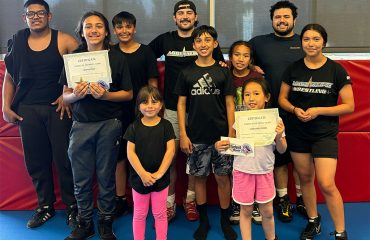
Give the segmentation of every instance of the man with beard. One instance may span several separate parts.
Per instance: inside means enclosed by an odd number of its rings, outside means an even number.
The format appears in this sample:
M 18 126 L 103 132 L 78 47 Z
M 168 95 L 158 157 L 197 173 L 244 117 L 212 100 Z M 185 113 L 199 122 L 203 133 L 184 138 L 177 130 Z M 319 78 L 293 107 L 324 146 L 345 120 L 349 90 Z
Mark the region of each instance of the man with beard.
M 49 23 L 52 17 L 47 3 L 42 0 L 29 0 L 24 5 L 23 19 L 29 28 L 18 31 L 9 42 L 8 53 L 5 58 L 6 70 L 3 87 L 3 119 L 10 123 L 19 125 L 24 152 L 24 158 L 27 170 L 32 179 L 38 198 L 38 207 L 35 214 L 27 223 L 27 228 L 34 228 L 39 227 L 55 215 L 54 204 L 56 200 L 54 192 L 52 165 L 53 159 L 57 170 L 62 200 L 68 208 L 67 224 L 73 227 L 77 213 L 76 200 L 74 196 L 74 190 L 72 172 L 67 152 L 69 135 L 72 121 L 69 106 L 63 102 L 62 93 L 62 86 L 58 84 L 59 77 L 63 67 L 63 54 L 70 53 L 77 47 L 77 42 L 73 37 L 65 33 L 50 28 Z
M 166 109 L 164 117 L 170 121 L 175 131 L 176 139 L 176 152 L 170 168 L 170 178 L 169 195 L 167 201 L 167 213 L 169 223 L 175 216 L 176 211 L 175 196 L 175 184 L 177 175 L 176 170 L 176 159 L 179 146 L 179 130 L 177 116 L 177 104 L 178 96 L 173 93 L 176 83 L 180 71 L 188 66 L 197 59 L 197 53 L 193 48 L 193 40 L 191 35 L 198 22 L 198 18 L 195 5 L 192 1 L 182 0 L 175 4 L 174 8 L 173 19 L 177 27 L 176 31 L 167 32 L 160 35 L 150 42 L 149 45 L 157 57 L 165 55 L 164 97 Z M 187 219 L 190 221 L 198 220 L 199 216 L 196 208 L 194 186 L 194 177 L 189 175 L 187 193 L 183 203 Z M 213 53 L 213 58 L 218 61 L 223 61 L 222 52 L 218 46 Z
M 260 67 L 265 73 L 265 77 L 269 82 L 272 90 L 271 107 L 278 107 L 278 99 L 281 82 L 281 76 L 288 65 L 304 56 L 301 46 L 299 35 L 293 32 L 297 15 L 297 7 L 292 3 L 288 1 L 280 1 L 270 7 L 270 15 L 274 32 L 266 35 L 257 36 L 251 39 L 250 43 L 253 49 L 255 64 Z M 292 211 L 293 209 L 290 202 L 287 191 L 288 181 L 288 163 L 292 162 L 288 149 L 285 154 L 275 153 L 275 166 L 274 170 L 275 184 L 278 196 L 277 201 L 278 207 L 279 219 L 284 222 L 289 222 L 293 219 Z M 292 172 L 295 180 L 297 197 L 296 204 L 296 209 L 306 217 L 306 210 L 304 205 L 300 188 L 299 179 L 295 171 Z M 284 121 L 287 113 L 279 109 L 280 115 Z

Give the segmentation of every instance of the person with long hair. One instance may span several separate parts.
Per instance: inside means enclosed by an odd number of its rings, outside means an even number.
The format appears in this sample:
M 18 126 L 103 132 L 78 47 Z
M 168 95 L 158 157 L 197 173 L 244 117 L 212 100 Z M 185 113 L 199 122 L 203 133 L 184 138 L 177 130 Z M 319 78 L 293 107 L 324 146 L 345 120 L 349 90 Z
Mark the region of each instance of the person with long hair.
M 108 50 L 109 62 L 111 70 L 112 80 L 108 90 L 98 83 L 82 81 L 73 88 L 68 86 L 64 71 L 59 82 L 64 85 L 64 101 L 72 104 L 73 114 L 73 123 L 70 135 L 70 142 L 68 152 L 72 167 L 78 210 L 78 227 L 65 239 L 87 239 L 95 234 L 93 219 L 93 181 L 95 173 L 98 186 L 98 231 L 101 239 L 116 239 L 112 229 L 112 224 L 115 211 L 115 170 L 119 147 L 122 136 L 122 125 L 120 120 L 122 113 L 121 102 L 132 99 L 132 88 L 128 66 L 126 59 L 119 51 L 110 48 L 110 38 L 109 23 L 103 14 L 92 10 L 83 15 L 76 30 L 81 43 L 79 47 L 74 53 Z
M 316 189 L 314 184 L 315 176 L 319 187 L 325 199 L 335 227 L 334 235 L 336 240 L 348 240 L 345 228 L 344 210 L 342 197 L 335 183 L 335 175 L 338 162 L 338 142 L 337 138 L 340 115 L 347 114 L 354 111 L 354 100 L 350 77 L 343 67 L 325 56 L 322 52 L 328 41 L 326 29 L 318 24 L 308 24 L 303 28 L 300 36 L 303 50 L 306 56 L 289 66 L 283 75 L 279 99 L 280 106 L 289 113 L 286 126 L 287 139 L 291 155 L 300 179 L 304 201 L 309 219 L 306 227 L 302 233 L 300 239 L 312 239 L 321 232 L 321 218 L 317 211 Z M 342 102 L 338 104 L 338 96 Z

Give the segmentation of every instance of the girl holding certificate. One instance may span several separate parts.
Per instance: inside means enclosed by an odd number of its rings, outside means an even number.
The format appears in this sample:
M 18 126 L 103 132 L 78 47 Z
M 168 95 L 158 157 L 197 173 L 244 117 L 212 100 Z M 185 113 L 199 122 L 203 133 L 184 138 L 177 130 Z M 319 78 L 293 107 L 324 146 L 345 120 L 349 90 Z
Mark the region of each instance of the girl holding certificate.
M 98 197 L 98 231 L 101 239 L 116 239 L 112 229 L 113 218 L 115 211 L 115 167 L 120 143 L 122 136 L 122 127 L 120 119 L 122 114 L 121 102 L 132 99 L 132 88 L 128 66 L 125 58 L 120 52 L 109 47 L 110 35 L 108 20 L 99 12 L 92 11 L 84 14 L 77 28 L 77 34 L 81 42 L 79 48 L 73 53 L 90 52 L 108 49 L 109 63 L 111 70 L 112 82 L 109 87 L 109 92 L 98 83 L 81 81 L 73 89 L 68 87 L 65 72 L 61 77 L 60 81 L 64 86 L 64 102 L 72 103 L 73 115 L 73 124 L 70 134 L 70 140 L 68 152 L 73 172 L 75 195 L 77 200 L 79 225 L 66 239 L 87 239 L 95 234 L 93 219 L 93 178 L 95 173 L 99 190 Z
M 287 127 L 287 139 L 294 164 L 300 178 L 303 197 L 307 210 L 309 221 L 305 229 L 301 234 L 301 239 L 312 239 L 321 232 L 320 216 L 317 211 L 316 192 L 314 184 L 315 176 L 318 184 L 324 196 L 335 227 L 334 235 L 336 240 L 347 240 L 347 234 L 345 230 L 343 201 L 335 183 L 335 176 L 338 154 L 338 143 L 337 139 L 339 120 L 339 116 L 350 113 L 354 111 L 354 101 L 350 78 L 342 66 L 323 55 L 322 51 L 327 42 L 327 32 L 320 24 L 308 24 L 303 29 L 300 36 L 305 56 L 288 67 L 283 75 L 279 99 L 280 106 L 289 113 Z M 339 96 L 342 102 L 337 103 Z
M 253 149 L 255 153 L 254 157 L 244 156 L 235 156 L 233 166 L 233 185 L 232 194 L 233 200 L 241 206 L 240 219 L 240 227 L 243 240 L 248 240 L 252 239 L 251 226 L 253 207 L 254 202 L 258 203 L 262 217 L 262 226 L 267 240 L 277 239 L 275 234 L 275 230 L 272 201 L 275 197 L 275 192 L 273 172 L 275 157 L 274 152 L 275 148 L 279 153 L 285 153 L 287 146 L 284 131 L 285 128 L 281 118 L 276 127 L 276 135 L 274 143 L 266 146 L 257 146 Z M 248 110 L 256 110 L 268 107 L 271 95 L 268 83 L 265 79 L 252 78 L 245 81 L 242 88 L 243 103 Z M 215 148 L 219 151 L 226 151 L 230 146 L 229 140 L 223 140 L 215 143 Z

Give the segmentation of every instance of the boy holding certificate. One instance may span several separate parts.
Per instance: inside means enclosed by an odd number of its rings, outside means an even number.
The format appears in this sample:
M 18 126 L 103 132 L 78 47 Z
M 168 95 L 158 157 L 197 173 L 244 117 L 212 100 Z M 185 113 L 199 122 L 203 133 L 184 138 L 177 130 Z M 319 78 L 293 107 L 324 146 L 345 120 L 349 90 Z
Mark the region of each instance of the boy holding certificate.
M 234 105 L 232 79 L 229 70 L 220 66 L 212 57 L 213 50 L 218 46 L 216 30 L 212 27 L 203 25 L 195 29 L 192 34 L 193 40 L 193 48 L 198 54 L 197 59 L 180 73 L 177 82 L 175 89 L 175 93 L 179 95 L 177 108 L 180 136 L 180 147 L 183 152 L 188 155 L 187 164 L 187 173 L 195 177 L 195 187 L 197 208 L 199 212 L 200 218 L 199 226 L 193 235 L 194 239 L 206 239 L 210 227 L 207 212 L 206 185 L 208 174 L 213 170 L 218 187 L 218 192 L 221 210 L 221 227 L 226 239 L 236 239 L 237 235 L 231 226 L 228 217 L 228 213 L 230 202 L 230 195 L 231 191 L 229 175 L 232 169 L 231 159 L 225 155 L 220 155 L 214 147 L 214 143 L 218 140 L 220 136 L 233 136 L 234 132 L 232 126 L 234 122 Z M 185 124 L 186 112 L 188 108 L 188 125 Z

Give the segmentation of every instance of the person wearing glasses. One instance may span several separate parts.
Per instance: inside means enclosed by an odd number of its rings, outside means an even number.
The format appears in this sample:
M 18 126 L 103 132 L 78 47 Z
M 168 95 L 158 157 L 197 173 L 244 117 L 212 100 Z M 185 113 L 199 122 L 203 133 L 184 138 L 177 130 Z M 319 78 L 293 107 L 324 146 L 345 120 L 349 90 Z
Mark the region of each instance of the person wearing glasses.
M 69 105 L 63 102 L 62 93 L 63 87 L 57 83 L 64 65 L 62 55 L 72 52 L 78 45 L 76 40 L 70 35 L 50 28 L 49 23 L 52 18 L 48 3 L 43 0 L 28 0 L 24 5 L 23 19 L 29 28 L 18 31 L 8 42 L 8 52 L 5 58 L 6 69 L 3 86 L 2 104 L 3 116 L 5 121 L 19 126 L 24 152 L 25 165 L 31 178 L 38 197 L 38 206 L 34 215 L 27 223 L 27 228 L 35 228 L 42 225 L 55 215 L 54 205 L 55 199 L 52 168 L 52 161 L 54 161 L 58 175 L 62 201 L 67 205 L 67 224 L 74 228 L 76 221 L 77 209 L 71 167 L 67 153 L 71 123 L 71 114 Z

